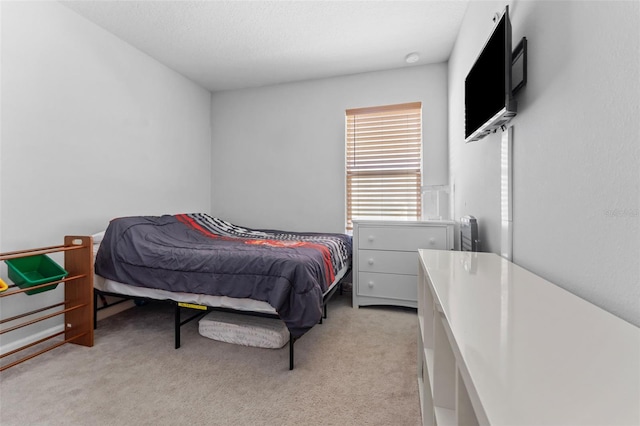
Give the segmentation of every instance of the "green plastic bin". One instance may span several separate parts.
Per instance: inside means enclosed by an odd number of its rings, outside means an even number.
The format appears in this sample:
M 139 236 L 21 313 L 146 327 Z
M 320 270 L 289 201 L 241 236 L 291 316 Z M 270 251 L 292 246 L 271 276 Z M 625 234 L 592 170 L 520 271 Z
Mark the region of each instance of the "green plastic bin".
M 20 258 L 4 260 L 8 267 L 8 276 L 10 280 L 22 289 L 62 279 L 69 273 L 60 266 L 47 255 L 37 255 Z M 58 284 L 56 284 L 25 292 L 29 295 L 51 290 L 56 288 Z

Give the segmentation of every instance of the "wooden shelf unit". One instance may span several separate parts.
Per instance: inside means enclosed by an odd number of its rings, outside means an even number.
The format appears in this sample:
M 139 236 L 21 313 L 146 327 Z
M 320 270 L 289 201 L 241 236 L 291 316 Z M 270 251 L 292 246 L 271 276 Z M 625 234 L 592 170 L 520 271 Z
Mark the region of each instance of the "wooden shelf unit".
M 44 349 L 33 348 L 35 351 L 5 365 L 0 365 L 0 372 L 67 343 L 72 343 L 89 347 L 93 346 L 93 241 L 91 236 L 65 236 L 64 245 L 0 253 L 0 261 L 38 255 L 60 252 L 64 252 L 64 269 L 69 273 L 66 278 L 48 283 L 21 289 L 14 286 L 0 294 L 1 299 L 58 283 L 64 283 L 64 301 L 42 308 L 35 309 L 24 313 L 0 320 L 0 326 L 10 323 L 20 322 L 14 325 L 0 329 L 0 335 L 22 328 L 59 315 L 64 315 L 64 330 L 20 347 L 1 355 L 0 359 L 17 354 L 27 349 L 35 347 L 51 339 L 64 335 L 63 340 L 59 340 Z M 61 308 L 54 312 L 36 317 L 35 315 L 55 308 Z M 28 297 L 38 297 L 37 293 Z

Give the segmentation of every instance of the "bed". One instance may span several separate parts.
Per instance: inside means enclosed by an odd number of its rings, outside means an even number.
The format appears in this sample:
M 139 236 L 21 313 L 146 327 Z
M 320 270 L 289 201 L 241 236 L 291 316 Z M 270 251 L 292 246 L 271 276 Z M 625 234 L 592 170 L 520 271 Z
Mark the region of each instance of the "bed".
M 345 234 L 288 232 L 276 230 L 261 230 L 242 227 L 204 213 L 156 216 L 136 216 L 117 218 L 110 222 L 105 232 L 93 235 L 96 246 L 94 287 L 96 297 L 106 295 L 138 299 L 166 300 L 175 304 L 175 347 L 180 347 L 180 326 L 213 309 L 280 318 L 289 330 L 290 369 L 293 369 L 293 343 L 326 317 L 326 304 L 348 274 L 351 263 L 351 237 Z M 184 320 L 181 317 L 181 309 L 197 313 Z

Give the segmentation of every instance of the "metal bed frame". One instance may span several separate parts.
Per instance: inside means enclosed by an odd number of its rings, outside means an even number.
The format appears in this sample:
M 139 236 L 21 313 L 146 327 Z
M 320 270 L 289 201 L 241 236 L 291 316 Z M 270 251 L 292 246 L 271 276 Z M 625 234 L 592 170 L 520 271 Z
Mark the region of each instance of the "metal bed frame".
M 179 302 L 167 299 L 165 300 L 126 295 L 102 291 L 94 288 L 94 319 L 94 329 L 97 329 L 97 311 L 107 308 L 129 300 L 142 300 L 167 302 L 171 303 L 175 306 L 174 315 L 174 327 L 175 349 L 181 348 L 181 326 L 201 317 L 211 311 L 219 311 L 230 312 L 238 314 L 279 319 L 278 314 L 273 314 L 230 309 L 231 308 L 214 307 L 189 303 Z M 343 291 L 342 287 L 346 278 L 350 276 L 351 268 L 350 266 L 342 278 L 327 293 L 323 295 L 323 314 L 318 324 L 322 324 L 323 319 L 327 319 L 327 304 L 337 290 L 341 295 Z M 289 370 L 293 370 L 294 366 L 294 343 L 300 338 L 294 338 L 289 332 Z M 199 311 L 185 319 L 181 319 L 181 309 L 195 310 Z M 108 303 L 105 296 L 117 297 L 121 299 L 114 302 Z M 101 297 L 102 306 L 98 307 L 98 298 Z

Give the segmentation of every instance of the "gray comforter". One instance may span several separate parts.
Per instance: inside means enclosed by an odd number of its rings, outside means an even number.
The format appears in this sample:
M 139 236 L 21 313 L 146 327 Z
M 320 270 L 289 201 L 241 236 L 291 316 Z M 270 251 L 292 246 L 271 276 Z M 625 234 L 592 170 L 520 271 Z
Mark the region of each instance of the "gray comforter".
M 299 233 L 243 228 L 205 214 L 183 214 L 177 215 L 124 217 L 111 220 L 96 256 L 95 271 L 100 276 L 126 284 L 182 292 L 255 299 L 267 302 L 274 307 L 294 337 L 299 337 L 320 321 L 322 313 L 323 294 L 334 280 L 337 272 L 349 262 L 351 255 L 351 237 L 343 234 Z

